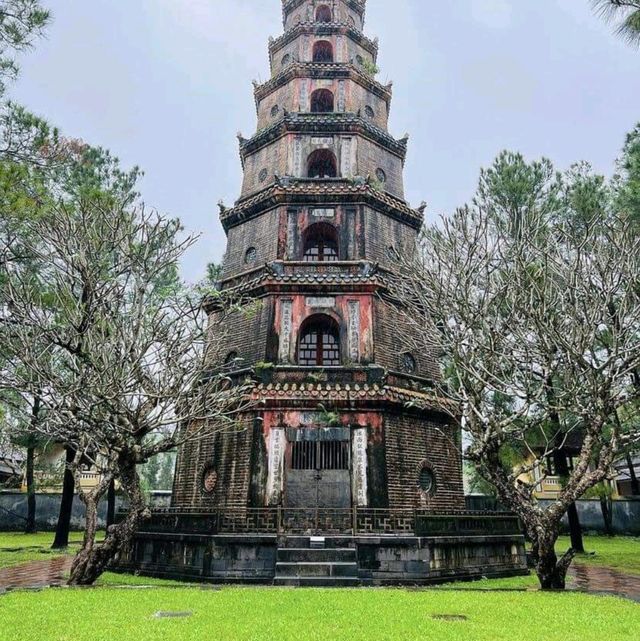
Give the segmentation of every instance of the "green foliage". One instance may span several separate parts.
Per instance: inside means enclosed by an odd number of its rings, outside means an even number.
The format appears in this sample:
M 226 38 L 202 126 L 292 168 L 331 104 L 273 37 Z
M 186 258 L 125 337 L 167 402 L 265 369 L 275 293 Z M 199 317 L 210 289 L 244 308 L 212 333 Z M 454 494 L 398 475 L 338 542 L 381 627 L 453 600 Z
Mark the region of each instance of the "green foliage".
M 254 368 L 255 375 L 261 378 L 270 376 L 275 369 L 275 364 L 271 362 L 260 361 L 255 364 L 253 370 Z
M 366 59 L 361 63 L 361 68 L 366 75 L 373 77 L 380 73 L 380 68 L 376 64 L 376 63 L 371 60 Z
M 206 281 L 207 285 L 214 286 L 221 280 L 222 274 L 222 265 L 218 263 L 212 263 L 207 263 L 207 273 L 205 283 Z
M 621 211 L 626 213 L 640 224 L 640 124 L 637 124 L 633 131 L 628 134 L 623 151 L 618 163 L 618 173 L 616 177 L 615 184 L 617 199 L 617 204 Z
M 336 412 L 332 412 L 327 409 L 323 404 L 319 404 L 318 408 L 321 413 L 321 420 L 322 424 L 328 427 L 342 427 L 342 421 L 340 415 Z
M 50 21 L 50 12 L 44 9 L 40 0 L 0 0 L 0 95 L 4 92 L 7 82 L 15 79 L 19 72 L 19 67 L 14 55 L 18 52 L 22 52 L 32 47 L 35 40 L 42 36 Z
M 615 23 L 617 34 L 623 39 L 631 44 L 636 46 L 640 44 L 640 0 L 591 0 L 594 6 L 600 14 L 607 20 Z

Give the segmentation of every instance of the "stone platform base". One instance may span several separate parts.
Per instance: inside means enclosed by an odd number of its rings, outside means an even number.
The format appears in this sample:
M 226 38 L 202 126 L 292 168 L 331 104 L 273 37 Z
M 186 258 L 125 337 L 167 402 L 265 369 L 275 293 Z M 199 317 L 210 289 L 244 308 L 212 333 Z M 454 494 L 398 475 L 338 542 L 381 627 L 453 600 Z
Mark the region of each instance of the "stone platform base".
M 344 586 L 423 585 L 458 580 L 470 580 L 485 577 L 501 577 L 528 574 L 524 538 L 518 535 L 459 536 L 423 537 L 396 535 L 374 536 L 326 536 L 319 549 L 306 536 L 242 535 L 204 535 L 142 532 L 138 534 L 128 556 L 119 560 L 116 571 L 133 572 L 146 576 L 215 583 L 230 583 L 323 586 Z

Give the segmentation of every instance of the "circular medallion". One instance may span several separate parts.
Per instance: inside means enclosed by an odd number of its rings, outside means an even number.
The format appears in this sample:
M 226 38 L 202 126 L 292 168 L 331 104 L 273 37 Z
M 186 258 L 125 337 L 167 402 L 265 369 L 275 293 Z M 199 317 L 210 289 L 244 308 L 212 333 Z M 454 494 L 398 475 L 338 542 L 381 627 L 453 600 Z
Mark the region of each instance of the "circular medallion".
M 423 467 L 419 474 L 418 481 L 418 486 L 423 493 L 431 495 L 435 493 L 435 485 L 436 485 L 434 473 L 431 469 L 427 467 Z
M 406 353 L 402 357 L 402 367 L 403 371 L 410 374 L 415 372 L 417 368 L 417 364 L 415 359 L 412 354 Z
M 249 248 L 248 248 L 245 254 L 245 262 L 246 264 L 250 264 L 256 262 L 257 258 L 257 252 L 256 248 L 252 247 L 251 247 Z
M 204 472 L 202 478 L 202 487 L 204 492 L 208 494 L 212 494 L 217 486 L 218 478 L 218 474 L 216 470 L 212 468 L 207 468 Z

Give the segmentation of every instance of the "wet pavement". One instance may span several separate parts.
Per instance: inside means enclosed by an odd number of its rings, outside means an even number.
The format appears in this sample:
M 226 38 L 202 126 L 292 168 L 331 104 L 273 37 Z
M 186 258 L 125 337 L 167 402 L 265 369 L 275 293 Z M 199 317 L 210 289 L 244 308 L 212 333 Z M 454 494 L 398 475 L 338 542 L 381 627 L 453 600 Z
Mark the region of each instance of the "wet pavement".
M 7 590 L 20 589 L 33 589 L 62 586 L 65 582 L 65 576 L 70 570 L 73 558 L 68 556 L 44 561 L 36 561 L 0 569 L 0 593 Z
M 570 568 L 568 575 L 570 579 L 567 589 L 595 594 L 602 594 L 620 596 L 640 603 L 640 575 L 630 575 L 608 567 L 589 566 L 574 563 Z

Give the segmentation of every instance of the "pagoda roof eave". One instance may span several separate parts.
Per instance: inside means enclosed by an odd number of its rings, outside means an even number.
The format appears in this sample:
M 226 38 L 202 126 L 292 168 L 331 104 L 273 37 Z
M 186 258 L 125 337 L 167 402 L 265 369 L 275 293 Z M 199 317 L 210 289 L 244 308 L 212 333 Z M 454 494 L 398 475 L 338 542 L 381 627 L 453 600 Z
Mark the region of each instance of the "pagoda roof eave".
M 398 157 L 404 162 L 406 158 L 408 137 L 397 140 L 386 132 L 358 114 L 348 112 L 304 113 L 285 112 L 284 116 L 274 124 L 258 132 L 251 139 L 240 139 L 240 156 L 243 163 L 247 156 L 290 132 L 327 133 L 357 133 L 379 144 Z
M 301 35 L 311 34 L 314 35 L 327 35 L 336 33 L 350 36 L 355 41 L 372 55 L 376 60 L 378 53 L 378 41 L 370 39 L 359 30 L 347 23 L 339 22 L 320 23 L 305 21 L 297 24 L 279 37 L 270 39 L 269 44 L 269 51 L 271 56 L 284 46 L 294 40 Z
M 239 201 L 231 209 L 221 206 L 220 219 L 225 231 L 238 224 L 282 204 L 331 204 L 354 203 L 367 204 L 402 221 L 419 230 L 424 223 L 424 211 L 420 209 L 413 209 L 404 201 L 386 192 L 376 189 L 365 181 L 361 183 L 345 179 L 304 179 L 288 177 L 276 177 L 275 182 L 262 190 Z

